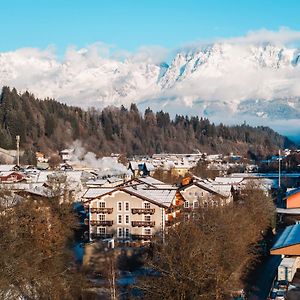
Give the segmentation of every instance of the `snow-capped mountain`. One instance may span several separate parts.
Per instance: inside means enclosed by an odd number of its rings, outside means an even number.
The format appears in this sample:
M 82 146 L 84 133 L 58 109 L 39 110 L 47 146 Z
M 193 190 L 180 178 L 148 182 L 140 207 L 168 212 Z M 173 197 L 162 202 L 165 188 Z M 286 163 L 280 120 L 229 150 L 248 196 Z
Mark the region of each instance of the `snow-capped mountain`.
M 180 51 L 168 63 L 159 63 L 149 55 L 142 53 L 121 58 L 101 56 L 95 47 L 78 50 L 69 50 L 63 59 L 58 59 L 51 50 L 22 49 L 12 52 L 0 53 L 0 84 L 13 86 L 22 91 L 28 90 L 40 98 L 51 97 L 73 105 L 102 107 L 108 105 L 128 105 L 132 102 L 138 103 L 142 108 L 149 106 L 155 109 L 163 109 L 175 113 L 187 113 L 224 118 L 243 117 L 253 117 L 265 119 L 294 119 L 300 117 L 300 49 L 270 44 L 256 44 L 223 42 Z

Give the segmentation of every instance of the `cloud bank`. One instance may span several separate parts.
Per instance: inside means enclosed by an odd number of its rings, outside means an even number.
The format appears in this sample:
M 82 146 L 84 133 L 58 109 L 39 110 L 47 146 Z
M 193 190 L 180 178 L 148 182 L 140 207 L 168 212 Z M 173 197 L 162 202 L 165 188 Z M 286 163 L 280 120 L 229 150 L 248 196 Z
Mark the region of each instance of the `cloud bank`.
M 29 48 L 0 53 L 0 85 L 8 85 L 22 91 L 28 90 L 40 98 L 50 97 L 66 103 L 86 108 L 92 106 L 99 108 L 109 105 L 129 105 L 132 101 L 143 107 L 148 106 L 173 112 L 198 114 L 208 116 L 225 116 L 250 115 L 274 120 L 273 99 L 280 99 L 281 115 L 276 110 L 275 119 L 287 119 L 300 117 L 300 106 L 298 98 L 300 94 L 300 52 L 297 47 L 300 40 L 300 32 L 281 27 L 278 31 L 263 30 L 247 32 L 246 36 L 187 44 L 179 49 L 168 49 L 158 46 L 144 46 L 134 53 L 115 49 L 115 46 L 98 43 L 82 49 L 68 48 L 63 58 L 58 58 L 53 47 L 42 50 Z M 251 108 L 257 100 L 264 101 L 259 103 L 263 110 L 259 112 L 259 107 Z M 169 65 L 165 64 L 164 61 L 169 61 Z

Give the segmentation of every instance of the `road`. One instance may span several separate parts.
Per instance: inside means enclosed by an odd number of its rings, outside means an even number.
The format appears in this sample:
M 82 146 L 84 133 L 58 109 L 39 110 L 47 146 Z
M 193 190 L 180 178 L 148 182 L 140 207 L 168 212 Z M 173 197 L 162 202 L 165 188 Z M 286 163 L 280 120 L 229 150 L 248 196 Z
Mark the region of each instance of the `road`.
M 280 263 L 282 259 L 281 256 L 277 255 L 269 255 L 257 271 L 257 275 L 255 283 L 252 288 L 252 292 L 248 299 L 251 300 L 263 300 L 267 299 L 273 281 L 277 271 L 277 268 Z

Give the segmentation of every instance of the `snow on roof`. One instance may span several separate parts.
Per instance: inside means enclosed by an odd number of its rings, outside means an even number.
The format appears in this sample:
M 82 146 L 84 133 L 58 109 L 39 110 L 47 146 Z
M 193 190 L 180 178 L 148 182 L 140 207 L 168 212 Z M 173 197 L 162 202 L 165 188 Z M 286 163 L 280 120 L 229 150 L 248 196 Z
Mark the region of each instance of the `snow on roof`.
M 107 180 L 109 183 L 115 183 L 121 181 L 123 181 L 123 179 L 119 177 L 113 176 L 115 177 L 108 177 Z
M 95 180 L 90 180 L 85 183 L 88 185 L 99 185 L 99 186 L 103 185 L 108 181 L 104 179 L 97 179 Z
M 50 197 L 48 198 L 54 197 L 54 195 L 53 191 L 48 188 L 47 188 L 43 186 L 35 186 L 32 188 L 26 189 L 25 191 L 32 194 L 44 197 Z
M 271 250 L 271 251 L 274 250 L 290 246 L 298 244 L 300 244 L 300 224 L 296 224 L 294 225 L 293 225 L 286 227 L 282 233 L 279 238 L 273 246 Z
M 241 182 L 242 182 L 243 178 L 239 177 L 238 178 L 226 177 L 216 177 L 215 180 L 216 183 L 228 184 L 232 185 L 230 184 L 237 184 Z
M 229 195 L 230 197 L 231 191 L 232 186 L 231 185 L 227 185 L 221 184 L 222 185 L 214 184 L 213 185 L 214 189 L 219 193 L 223 195 L 228 197 Z
M 22 172 L 14 171 L 2 171 L 4 172 L 0 172 L 0 176 L 6 177 L 9 176 L 9 175 L 14 173 L 15 175 L 15 173 L 25 176 Z
M 85 199 L 96 198 L 101 196 L 107 193 L 109 193 L 115 190 L 115 188 L 90 188 L 84 193 L 83 198 Z
M 139 177 L 137 178 L 138 180 L 143 182 L 149 185 L 155 185 L 153 186 L 160 185 L 165 185 L 165 183 L 161 181 L 149 176 L 144 176 L 146 177 Z
M 82 171 L 67 171 L 63 172 L 62 174 L 67 176 L 67 180 L 70 181 L 80 182 L 82 174 Z M 61 173 L 57 173 L 60 174 L 61 174 Z
M 54 171 L 40 171 L 37 176 L 36 181 L 37 182 L 41 182 L 43 183 L 47 181 L 48 179 L 48 175 L 50 175 L 54 173 Z
M 202 180 L 203 181 L 198 181 L 194 182 L 194 184 L 201 188 L 205 189 L 213 193 L 218 194 L 221 196 L 226 197 L 228 197 L 228 193 L 227 192 L 225 193 L 222 192 L 221 188 L 217 189 L 211 182 Z
M 11 165 L 3 164 L 5 165 L 0 165 L 0 172 L 5 172 L 14 171 L 14 167 L 15 169 L 16 165 Z
M 1 188 L 12 190 L 26 190 L 32 188 L 34 188 L 36 186 L 42 186 L 42 183 L 34 183 L 18 182 L 13 182 L 11 183 L 7 183 L 1 184 Z
M 64 154 L 65 152 L 66 154 L 74 152 L 74 149 L 65 149 L 60 152 L 60 153 Z
M 149 171 L 154 171 L 155 169 L 154 165 L 151 163 L 146 162 L 145 165 L 145 166 L 148 172 Z
M 298 208 L 292 208 L 288 209 L 284 208 L 276 208 L 276 212 L 281 214 L 296 215 L 300 215 L 300 209 Z
M 58 176 L 65 176 L 67 177 L 67 181 L 72 182 L 80 182 L 81 180 L 82 175 L 82 171 L 39 171 L 39 172 L 36 179 L 37 182 L 46 182 L 48 181 L 48 177 L 49 175 Z
M 140 163 L 139 162 L 131 161 L 130 164 L 130 168 L 133 170 L 139 170 L 139 165 Z
M 146 198 L 155 202 L 161 205 L 168 207 L 170 206 L 176 194 L 176 190 L 162 189 L 135 189 L 132 187 L 125 187 L 124 190 L 134 194 L 139 195 L 144 198 Z

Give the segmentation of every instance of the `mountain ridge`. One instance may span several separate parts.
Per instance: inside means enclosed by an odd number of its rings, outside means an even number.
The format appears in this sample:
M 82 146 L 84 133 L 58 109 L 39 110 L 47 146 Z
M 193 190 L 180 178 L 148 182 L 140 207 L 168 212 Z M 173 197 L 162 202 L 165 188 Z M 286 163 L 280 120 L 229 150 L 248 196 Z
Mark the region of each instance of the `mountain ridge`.
M 0 76 L 2 85 L 14 86 L 23 92 L 30 90 L 40 98 L 56 98 L 62 102 L 87 108 L 93 106 L 97 108 L 102 108 L 109 105 L 124 105 L 129 107 L 131 103 L 141 104 L 145 102 L 152 107 L 156 106 L 168 109 L 169 106 L 188 113 L 190 106 L 199 116 L 228 115 L 237 119 L 242 115 L 253 116 L 253 110 L 257 112 L 256 117 L 269 120 L 298 118 L 300 114 L 300 107 L 299 103 L 300 89 L 298 82 L 300 75 L 300 49 L 268 43 L 262 44 L 220 42 L 182 50 L 177 53 L 169 64 L 162 62 L 157 62 L 145 55 L 137 56 L 132 55 L 123 60 L 116 57 L 102 57 L 95 48 L 75 50 L 69 50 L 63 60 L 58 60 L 51 51 L 40 51 L 36 49 L 22 49 L 12 52 L 0 53 Z M 275 115 L 271 114 L 274 101 L 280 106 Z M 256 101 L 264 102 L 264 110 L 260 111 Z

